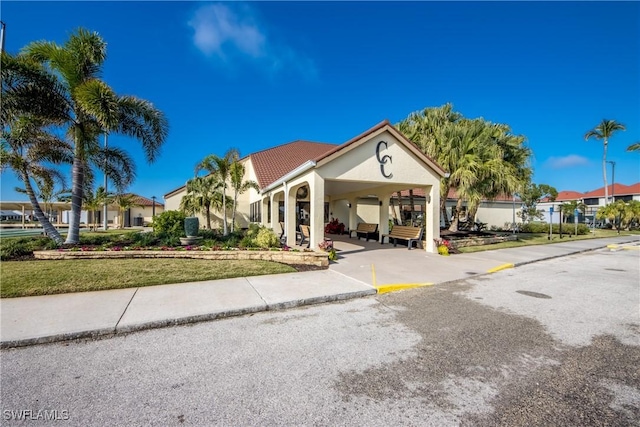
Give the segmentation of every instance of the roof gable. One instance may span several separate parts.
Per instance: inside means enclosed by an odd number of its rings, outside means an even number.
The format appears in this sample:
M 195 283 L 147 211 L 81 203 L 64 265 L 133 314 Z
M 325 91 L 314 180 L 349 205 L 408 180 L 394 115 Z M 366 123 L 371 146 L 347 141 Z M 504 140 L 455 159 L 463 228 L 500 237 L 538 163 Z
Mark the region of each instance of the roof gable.
M 392 126 L 388 120 L 384 120 L 361 134 L 338 146 L 336 146 L 331 150 L 324 153 L 315 159 L 319 167 L 345 154 L 351 150 L 365 143 L 372 138 L 386 131 L 390 133 L 403 145 L 407 148 L 419 159 L 442 177 L 447 175 L 446 171 L 431 158 L 422 152 L 417 145 L 408 139 L 400 132 Z

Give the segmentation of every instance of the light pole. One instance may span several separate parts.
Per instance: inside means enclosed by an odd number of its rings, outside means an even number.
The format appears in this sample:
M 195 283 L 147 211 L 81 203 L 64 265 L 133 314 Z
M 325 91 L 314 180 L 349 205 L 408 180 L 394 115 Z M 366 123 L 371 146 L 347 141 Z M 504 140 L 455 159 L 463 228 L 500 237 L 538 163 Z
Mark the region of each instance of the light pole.
M 5 36 L 6 24 L 2 21 L 0 21 L 0 54 L 2 54 L 4 52 L 5 48 Z

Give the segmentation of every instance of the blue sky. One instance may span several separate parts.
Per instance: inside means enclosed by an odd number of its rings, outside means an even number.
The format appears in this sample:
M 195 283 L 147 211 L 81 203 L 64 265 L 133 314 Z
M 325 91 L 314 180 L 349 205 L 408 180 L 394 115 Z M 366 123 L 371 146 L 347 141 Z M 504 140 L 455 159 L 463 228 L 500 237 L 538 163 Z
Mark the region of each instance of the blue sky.
M 109 45 L 103 78 L 119 93 L 148 99 L 167 114 L 171 131 L 158 161 L 148 166 L 135 140 L 112 137 L 110 143 L 128 149 L 137 161 L 137 178 L 130 191 L 148 197 L 159 197 L 185 183 L 193 174 L 194 164 L 210 153 L 221 155 L 231 147 L 238 147 L 243 155 L 297 139 L 342 143 L 386 118 L 395 124 L 414 111 L 451 102 L 461 114 L 510 125 L 515 134 L 524 135 L 533 151 L 534 182 L 551 184 L 559 190 L 589 191 L 602 186 L 602 142 L 584 141 L 583 134 L 605 118 L 618 120 L 628 128 L 611 139 L 608 160 L 616 161 L 615 180 L 628 185 L 640 181 L 640 154 L 625 152 L 627 145 L 640 140 L 640 2 L 257 2 L 2 2 L 1 18 L 6 24 L 6 50 L 14 53 L 33 40 L 65 41 L 72 30 L 80 26 L 100 33 Z M 25 199 L 12 191 L 17 184 L 11 172 L 2 173 L 2 200 Z

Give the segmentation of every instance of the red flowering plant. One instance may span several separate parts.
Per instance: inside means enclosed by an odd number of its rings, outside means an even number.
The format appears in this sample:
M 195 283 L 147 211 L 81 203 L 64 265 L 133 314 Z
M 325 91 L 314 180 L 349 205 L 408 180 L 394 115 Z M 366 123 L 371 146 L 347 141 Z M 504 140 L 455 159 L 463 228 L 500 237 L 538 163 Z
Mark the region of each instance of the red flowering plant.
M 343 234 L 345 229 L 345 225 L 342 223 L 336 218 L 332 218 L 330 222 L 325 226 L 325 233 L 332 234 Z

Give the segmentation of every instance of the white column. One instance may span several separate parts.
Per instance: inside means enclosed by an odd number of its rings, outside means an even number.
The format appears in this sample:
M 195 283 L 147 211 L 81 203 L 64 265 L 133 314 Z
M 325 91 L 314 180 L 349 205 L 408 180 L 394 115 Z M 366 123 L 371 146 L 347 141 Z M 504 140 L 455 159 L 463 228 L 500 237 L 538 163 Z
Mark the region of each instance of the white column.
M 310 191 L 310 231 L 311 235 L 310 242 L 310 248 L 316 250 L 318 249 L 318 244 L 324 240 L 324 180 L 317 172 L 313 172 L 309 183 Z
M 385 194 L 379 197 L 380 204 L 379 219 L 379 224 L 378 228 L 379 232 L 379 241 L 382 242 L 383 234 L 389 234 L 389 208 L 390 194 Z
M 295 215 L 296 195 L 295 193 L 297 189 L 291 190 L 288 185 L 285 185 L 285 193 L 284 197 L 285 209 L 285 233 L 287 241 L 287 246 L 294 246 L 296 243 L 296 219 Z
M 425 188 L 426 199 L 425 220 L 425 226 L 426 238 L 425 251 L 433 253 L 437 253 L 437 248 L 433 239 L 440 239 L 440 229 L 439 186 L 432 185 L 431 187 Z
M 279 218 L 279 211 L 278 207 L 279 201 L 275 194 L 271 193 L 270 197 L 271 207 L 271 227 L 274 232 L 278 235 L 283 231 L 280 229 L 278 218 Z
M 355 230 L 357 227 L 357 198 L 352 198 L 347 200 L 350 206 L 349 211 L 349 217 L 348 222 L 349 230 Z

